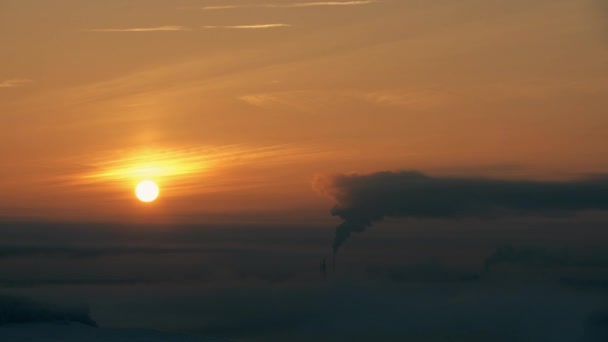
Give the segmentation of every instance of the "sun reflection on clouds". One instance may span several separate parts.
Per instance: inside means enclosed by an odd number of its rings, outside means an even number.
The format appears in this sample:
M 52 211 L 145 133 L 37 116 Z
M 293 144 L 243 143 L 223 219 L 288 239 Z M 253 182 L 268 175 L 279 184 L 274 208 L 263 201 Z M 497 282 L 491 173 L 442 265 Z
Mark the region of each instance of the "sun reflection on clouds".
M 156 150 L 120 152 L 115 152 L 92 165 L 95 170 L 82 176 L 82 180 L 94 182 L 115 181 L 130 180 L 135 181 L 142 178 L 168 178 L 182 176 L 187 176 L 200 173 L 207 169 L 211 163 L 211 155 L 202 151 L 191 151 L 185 150 L 174 149 L 170 150 Z
M 155 180 L 163 189 L 172 189 L 181 194 L 189 192 L 206 191 L 210 186 L 189 185 L 196 183 L 200 177 L 221 178 L 223 171 L 240 166 L 261 163 L 266 166 L 270 166 L 276 163 L 283 163 L 296 158 L 300 159 L 312 152 L 286 145 L 262 146 L 226 145 L 228 146 L 195 146 L 168 148 L 121 150 L 109 152 L 87 162 L 86 171 L 80 173 L 71 178 L 72 185 L 85 186 L 103 186 L 107 183 L 110 188 L 121 187 L 130 188 L 138 182 L 145 179 Z

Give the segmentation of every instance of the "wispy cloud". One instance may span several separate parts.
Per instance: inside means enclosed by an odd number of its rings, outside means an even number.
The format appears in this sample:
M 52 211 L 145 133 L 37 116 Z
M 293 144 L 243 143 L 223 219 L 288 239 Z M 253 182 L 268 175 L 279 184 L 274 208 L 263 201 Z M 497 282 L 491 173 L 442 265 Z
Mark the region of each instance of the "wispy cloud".
M 303 111 L 316 110 L 321 106 L 335 105 L 339 103 L 346 103 L 370 105 L 418 111 L 432 110 L 456 101 L 454 95 L 446 91 L 439 91 L 424 89 L 389 89 L 374 91 L 367 91 L 344 89 L 343 90 L 321 91 L 310 90 L 302 91 L 282 91 L 263 93 L 246 94 L 237 98 L 250 105 L 258 107 L 279 107 L 295 109 Z
M 265 29 L 274 28 L 291 27 L 291 25 L 287 24 L 279 23 L 275 23 L 277 24 L 263 24 L 245 25 L 223 26 L 204 26 L 201 28 L 206 29 Z
M 203 10 L 223 10 L 243 8 L 293 8 L 316 7 L 339 6 L 350 6 L 365 5 L 380 2 L 373 0 L 363 0 L 361 1 L 337 1 L 315 2 L 302 2 L 298 3 L 276 4 L 264 4 L 242 5 L 227 5 L 207 6 L 200 8 Z
M 265 165 L 291 163 L 319 155 L 319 150 L 305 146 L 283 145 L 259 146 L 235 145 L 225 146 L 186 146 L 162 149 L 119 151 L 110 151 L 99 155 L 83 163 L 81 157 L 65 161 L 70 164 L 78 164 L 84 166 L 56 180 L 58 185 L 76 187 L 94 187 L 99 184 L 112 184 L 129 188 L 136 182 L 143 179 L 153 179 L 165 189 L 171 189 L 171 192 L 184 194 L 191 193 L 236 190 L 248 187 L 258 186 L 264 180 L 255 180 L 247 175 L 239 181 L 227 175 L 232 170 L 238 170 L 249 165 L 255 165 L 264 160 Z M 199 178 L 204 175 L 207 180 L 214 179 L 213 181 L 202 184 L 198 183 Z
M 245 7 L 249 7 L 248 6 L 240 5 L 219 5 L 217 6 L 209 6 L 203 7 L 200 9 L 207 10 L 218 10 L 233 9 Z
M 136 28 L 119 28 L 97 29 L 92 29 L 86 30 L 89 32 L 167 32 L 190 31 L 194 30 L 183 26 L 158 26 L 160 27 Z M 210 26 L 202 26 L 201 29 L 266 29 L 273 28 L 290 27 L 291 25 L 283 23 L 272 23 L 270 24 L 260 24 L 242 25 Z
M 374 3 L 379 1 L 331 1 L 327 2 L 307 2 L 303 3 L 283 4 L 269 4 L 264 7 L 282 7 L 286 8 L 309 7 L 333 6 L 349 6 L 364 5 Z
M 188 28 L 183 26 L 161 26 L 157 27 L 133 28 L 120 28 L 98 29 L 90 29 L 86 31 L 93 32 L 161 32 L 166 31 L 164 32 L 171 31 L 192 31 Z
M 10 80 L 0 81 L 0 88 L 11 88 L 23 86 L 32 83 L 33 81 L 29 79 L 8 79 Z

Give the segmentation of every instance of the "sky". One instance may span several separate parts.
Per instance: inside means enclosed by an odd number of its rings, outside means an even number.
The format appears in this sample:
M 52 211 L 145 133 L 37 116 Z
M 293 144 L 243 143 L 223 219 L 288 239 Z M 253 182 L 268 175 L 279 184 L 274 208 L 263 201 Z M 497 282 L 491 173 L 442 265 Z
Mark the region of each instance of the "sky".
M 0 327 L 0 340 L 8 323 L 68 320 L 109 329 L 147 329 L 243 342 L 308 341 L 572 341 L 595 342 L 608 340 L 608 137 L 608 6 L 602 0 L 335 0 L 0 0 Z M 153 180 L 161 190 L 157 200 L 145 204 L 135 197 L 135 187 L 143 180 Z
M 606 137 L 607 10 L 601 1 L 342 1 L 336 2 L 260 1 L 162 1 L 1 0 L 0 5 L 0 150 L 4 166 L 0 172 L 0 216 L 10 220 L 178 222 L 288 222 L 294 219 L 325 220 L 331 203 L 312 190 L 311 183 L 316 175 L 393 170 L 414 170 L 434 174 L 512 178 L 567 179 L 606 172 L 608 161 L 601 157 L 608 145 Z M 149 177 L 159 183 L 162 192 L 153 210 L 143 209 L 133 196 L 134 184 Z

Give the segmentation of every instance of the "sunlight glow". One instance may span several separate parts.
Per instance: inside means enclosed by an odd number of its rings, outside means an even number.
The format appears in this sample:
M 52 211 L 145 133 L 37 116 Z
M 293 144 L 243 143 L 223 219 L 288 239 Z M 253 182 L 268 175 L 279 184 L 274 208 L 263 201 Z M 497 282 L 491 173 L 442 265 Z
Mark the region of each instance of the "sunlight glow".
M 248 165 L 254 165 L 263 160 L 267 166 L 273 163 L 285 163 L 310 157 L 311 153 L 308 149 L 301 149 L 283 145 L 273 146 L 258 146 L 229 145 L 225 146 L 190 146 L 159 149 L 141 149 L 112 151 L 104 155 L 97 156 L 87 164 L 87 171 L 71 179 L 71 184 L 79 186 L 93 186 L 105 183 L 104 187 L 118 189 L 131 189 L 142 180 L 152 180 L 166 191 L 170 192 L 172 196 L 209 191 L 218 187 L 225 191 L 237 187 L 242 187 L 243 179 L 240 183 L 226 170 L 233 170 Z M 201 183 L 201 177 L 205 177 L 206 181 Z

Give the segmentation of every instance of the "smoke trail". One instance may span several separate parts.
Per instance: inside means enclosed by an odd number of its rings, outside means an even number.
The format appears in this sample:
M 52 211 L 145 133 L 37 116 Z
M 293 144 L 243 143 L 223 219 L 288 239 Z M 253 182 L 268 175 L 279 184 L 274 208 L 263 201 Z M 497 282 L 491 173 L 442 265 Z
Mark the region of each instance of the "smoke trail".
M 529 215 L 554 216 L 574 213 L 586 210 L 608 210 L 608 176 L 559 182 L 553 181 L 511 180 L 499 180 L 480 178 L 457 178 L 428 176 L 420 172 L 405 171 L 401 172 L 382 172 L 366 175 L 352 174 L 316 177 L 313 183 L 314 188 L 333 199 L 336 203 L 330 214 L 343 219 L 343 223 L 337 226 L 333 246 L 334 255 L 353 233 L 363 232 L 375 222 L 381 221 L 386 217 L 433 218 L 464 218 L 468 217 L 489 218 Z

